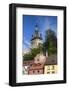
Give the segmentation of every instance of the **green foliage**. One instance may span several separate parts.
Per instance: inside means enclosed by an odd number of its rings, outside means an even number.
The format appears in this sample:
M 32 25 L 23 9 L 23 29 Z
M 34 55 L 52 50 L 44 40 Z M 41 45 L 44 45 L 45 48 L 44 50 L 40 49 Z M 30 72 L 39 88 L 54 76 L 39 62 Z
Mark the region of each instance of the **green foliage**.
M 26 54 L 23 56 L 24 60 L 33 60 L 36 55 L 42 51 L 42 45 L 37 48 L 35 48 L 31 49 L 31 52 L 27 54 Z
M 32 60 L 33 58 L 32 54 L 30 53 L 26 54 L 23 56 L 24 61 L 25 60 Z
M 49 29 L 49 30 L 46 31 L 46 35 L 44 45 L 43 43 L 44 51 L 45 53 L 47 50 L 49 55 L 54 54 L 58 53 L 57 52 L 57 38 L 54 31 L 53 31 Z

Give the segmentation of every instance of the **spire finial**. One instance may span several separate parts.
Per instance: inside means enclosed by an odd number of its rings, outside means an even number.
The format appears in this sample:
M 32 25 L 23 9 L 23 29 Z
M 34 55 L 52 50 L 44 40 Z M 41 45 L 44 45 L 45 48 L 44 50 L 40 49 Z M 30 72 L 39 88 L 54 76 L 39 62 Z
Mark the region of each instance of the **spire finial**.
M 38 25 L 37 23 L 35 26 L 35 31 L 38 31 L 39 30 Z

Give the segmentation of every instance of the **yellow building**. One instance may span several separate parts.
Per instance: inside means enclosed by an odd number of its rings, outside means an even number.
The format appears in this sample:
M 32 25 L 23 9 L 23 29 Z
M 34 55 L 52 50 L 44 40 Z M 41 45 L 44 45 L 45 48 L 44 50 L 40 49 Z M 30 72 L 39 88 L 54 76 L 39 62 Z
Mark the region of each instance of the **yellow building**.
M 48 57 L 45 63 L 44 68 L 44 74 L 56 74 L 58 71 L 57 58 L 57 56 L 56 55 L 52 55 Z

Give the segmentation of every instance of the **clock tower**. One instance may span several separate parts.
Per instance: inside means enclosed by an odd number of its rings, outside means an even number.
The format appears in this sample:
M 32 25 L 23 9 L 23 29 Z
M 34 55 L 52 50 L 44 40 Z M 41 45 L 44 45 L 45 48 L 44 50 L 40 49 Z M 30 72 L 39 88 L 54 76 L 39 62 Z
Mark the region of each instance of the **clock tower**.
M 38 25 L 36 25 L 35 28 L 35 30 L 32 36 L 31 41 L 31 47 L 33 48 L 37 48 L 40 44 L 44 43 L 42 41 L 42 36 L 40 32 L 39 31 Z

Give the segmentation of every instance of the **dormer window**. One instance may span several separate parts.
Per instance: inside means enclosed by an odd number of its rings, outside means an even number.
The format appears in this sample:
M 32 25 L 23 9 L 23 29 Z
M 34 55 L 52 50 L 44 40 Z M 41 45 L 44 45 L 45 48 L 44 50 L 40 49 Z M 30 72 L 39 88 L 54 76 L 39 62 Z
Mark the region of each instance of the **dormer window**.
M 39 59 L 36 60 L 39 61 Z

